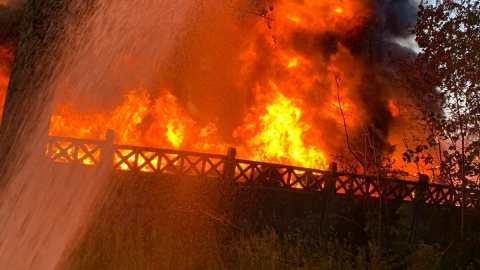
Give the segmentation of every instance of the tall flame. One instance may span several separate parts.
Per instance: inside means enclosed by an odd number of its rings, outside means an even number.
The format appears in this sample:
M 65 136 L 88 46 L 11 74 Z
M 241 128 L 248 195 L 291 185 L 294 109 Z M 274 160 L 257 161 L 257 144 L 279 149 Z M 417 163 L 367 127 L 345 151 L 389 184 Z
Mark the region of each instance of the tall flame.
M 264 108 L 255 108 L 245 119 L 246 123 L 235 131 L 236 136 L 243 139 L 250 150 L 249 154 L 252 159 L 288 164 L 304 166 L 315 168 L 326 168 L 327 159 L 324 154 L 313 146 L 307 146 L 304 141 L 311 127 L 305 120 L 302 109 L 302 101 L 297 99 L 290 99 L 279 92 L 275 92 L 264 98 L 267 100 Z M 272 87 L 277 87 L 272 82 Z

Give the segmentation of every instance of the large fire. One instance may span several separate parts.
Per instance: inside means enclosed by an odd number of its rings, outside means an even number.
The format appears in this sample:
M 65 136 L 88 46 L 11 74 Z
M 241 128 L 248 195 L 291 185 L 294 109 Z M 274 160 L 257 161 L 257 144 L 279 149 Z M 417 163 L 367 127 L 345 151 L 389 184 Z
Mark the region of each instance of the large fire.
M 218 50 L 201 49 L 212 53 L 200 61 L 171 57 L 197 74 L 205 69 L 207 79 L 216 79 L 183 95 L 190 82 L 189 77 L 174 79 L 182 83 L 162 84 L 169 79 L 159 79 L 160 83 L 144 86 L 141 78 L 135 83 L 142 86 L 127 90 L 123 96 L 123 101 L 110 111 L 104 108 L 84 109 L 73 101 L 63 102 L 62 92 L 57 91 L 57 99 L 51 119 L 50 135 L 94 139 L 103 139 L 106 129 L 113 129 L 116 135 L 115 142 L 121 144 L 180 149 L 225 154 L 228 147 L 236 147 L 239 158 L 326 169 L 329 154 L 333 151 L 327 145 L 344 143 L 343 119 L 351 130 L 365 124 L 372 113 L 363 99 L 363 71 L 375 67 L 364 57 L 359 56 L 354 43 L 364 34 L 365 26 L 374 13 L 371 6 L 360 1 L 307 0 L 301 1 L 276 1 L 272 4 L 240 0 L 225 2 L 227 13 L 211 20 L 213 25 L 222 31 L 231 30 L 241 37 L 234 42 L 218 39 L 219 45 L 229 48 Z M 203 109 L 216 106 L 217 99 L 209 101 L 203 91 L 208 88 L 221 89 L 224 83 L 233 89 L 241 89 L 250 93 L 247 98 L 229 101 L 244 120 L 205 119 Z M 212 72 L 212 67 L 222 59 L 227 59 L 236 65 L 227 72 L 218 68 Z M 390 117 L 398 117 L 398 107 L 387 97 L 383 102 Z M 208 47 L 213 41 L 206 38 L 196 43 Z M 0 76 L 0 89 L 5 90 L 6 79 Z M 158 77 L 183 76 L 178 74 L 171 75 L 159 74 Z
M 265 106 L 260 109 L 255 108 L 246 116 L 245 120 L 246 124 L 238 128 L 235 132 L 234 136 L 244 138 L 250 138 L 246 143 L 248 156 L 255 160 L 266 160 L 279 163 L 287 163 L 300 164 L 307 167 L 318 167 L 323 168 L 326 166 L 327 160 L 324 153 L 315 147 L 315 144 L 307 145 L 306 135 L 312 127 L 307 123 L 312 120 L 304 116 L 302 109 L 302 101 L 295 98 L 288 98 L 279 92 L 276 85 L 272 83 L 272 87 L 275 91 L 272 92 L 271 96 L 266 97 Z M 258 96 L 260 97 L 260 90 L 257 90 Z

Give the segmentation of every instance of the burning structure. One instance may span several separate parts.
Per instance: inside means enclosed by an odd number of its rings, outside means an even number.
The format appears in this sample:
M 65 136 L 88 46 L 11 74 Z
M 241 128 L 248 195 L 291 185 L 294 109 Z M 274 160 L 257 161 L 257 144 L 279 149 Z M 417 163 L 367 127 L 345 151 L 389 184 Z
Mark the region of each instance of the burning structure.
M 178 4 L 189 19 L 186 24 L 175 21 L 177 6 L 172 5 L 167 17 L 155 18 L 158 11 L 167 8 L 161 4 L 138 5 L 137 10 L 124 17 L 127 12 L 118 12 L 128 7 L 125 1 L 100 7 L 110 21 L 95 17 L 89 27 L 90 34 L 78 40 L 74 51 L 69 52 L 70 70 L 60 73 L 50 125 L 50 135 L 90 139 L 101 139 L 107 129 L 115 129 L 115 143 L 218 153 L 225 153 L 229 145 L 238 148 L 238 157 L 250 159 L 324 169 L 331 153 L 347 154 L 345 136 L 348 132 L 352 150 L 368 155 L 367 146 L 383 151 L 390 144 L 398 143 L 400 136 L 395 133 L 402 116 L 399 100 L 402 95 L 391 76 L 394 67 L 388 60 L 391 55 L 401 56 L 410 50 L 399 45 L 409 37 L 405 25 L 413 22 L 415 15 L 414 3 L 403 1 L 285 1 L 227 0 Z M 9 62 L 6 61 L 0 82 L 1 92 L 5 92 Z M 108 33 L 109 25 L 122 25 L 124 32 Z M 169 28 L 176 28 L 176 34 L 165 36 Z M 4 59 L 12 59 L 10 52 Z

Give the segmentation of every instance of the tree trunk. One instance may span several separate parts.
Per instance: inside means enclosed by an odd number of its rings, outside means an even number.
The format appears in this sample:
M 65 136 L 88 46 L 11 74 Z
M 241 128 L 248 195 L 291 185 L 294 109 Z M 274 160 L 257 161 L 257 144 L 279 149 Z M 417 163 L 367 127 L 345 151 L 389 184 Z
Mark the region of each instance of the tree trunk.
M 49 122 L 56 83 L 56 75 L 60 69 L 66 65 L 64 55 L 80 27 L 84 26 L 83 21 L 92 13 L 94 0 L 29 0 L 26 8 L 20 41 L 12 71 L 9 86 L 7 91 L 4 109 L 0 129 L 0 190 L 9 180 L 13 171 L 23 160 L 32 155 L 44 155 L 45 140 L 48 135 Z
M 8 89 L 0 131 L 0 257 L 0 269 L 56 269 L 63 256 L 67 256 L 69 244 L 74 244 L 86 222 L 89 211 L 108 178 L 97 170 L 87 173 L 83 171 L 72 171 L 70 167 L 54 167 L 45 159 L 46 141 L 54 94 L 57 87 L 60 72 L 68 71 L 71 57 L 85 32 L 89 31 L 89 21 L 97 7 L 93 6 L 100 0 L 28 0 L 20 41 Z

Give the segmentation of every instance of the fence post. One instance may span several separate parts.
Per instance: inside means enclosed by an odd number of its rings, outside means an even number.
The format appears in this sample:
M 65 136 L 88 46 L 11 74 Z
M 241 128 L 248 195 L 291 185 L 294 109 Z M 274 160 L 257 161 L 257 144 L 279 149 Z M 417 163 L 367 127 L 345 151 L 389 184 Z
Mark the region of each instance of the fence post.
M 415 199 L 421 202 L 425 202 L 425 198 L 428 187 L 429 178 L 428 175 L 422 174 L 421 174 L 419 178 L 419 182 L 418 186 L 420 194 L 419 194 L 420 196 L 419 197 L 415 197 Z
M 110 129 L 107 129 L 106 134 L 105 140 L 102 146 L 100 155 L 100 159 L 99 164 L 100 162 L 100 167 L 105 168 L 108 166 L 113 168 L 114 151 L 115 153 L 114 142 L 114 136 L 115 138 L 114 130 Z
M 331 162 L 329 166 L 329 176 L 326 181 L 326 188 L 328 192 L 328 194 L 329 200 L 335 193 L 336 185 L 336 181 L 338 174 L 337 169 L 338 171 L 338 168 L 337 163 L 333 162 Z
M 236 148 L 229 148 L 227 154 L 226 160 L 225 162 L 223 175 L 224 181 L 229 182 L 233 182 L 234 177 L 235 173 L 235 169 L 236 165 L 235 164 L 236 152 Z
M 428 187 L 429 178 L 428 175 L 422 174 L 419 176 L 419 180 L 415 192 L 415 197 L 412 204 L 413 206 L 413 216 L 410 231 L 408 243 L 409 245 L 413 244 L 414 240 L 414 235 L 416 230 L 418 226 L 418 218 L 420 213 L 421 207 L 426 202 L 426 198 Z
M 337 170 L 337 163 L 333 162 L 329 164 L 329 172 L 326 178 L 325 187 L 325 193 L 323 203 L 323 209 L 321 219 L 321 233 L 323 236 L 325 226 L 326 214 L 329 202 L 331 201 L 332 197 L 335 193 L 336 185 L 336 180 L 338 175 Z

